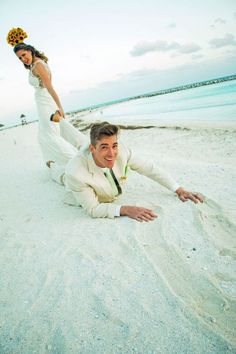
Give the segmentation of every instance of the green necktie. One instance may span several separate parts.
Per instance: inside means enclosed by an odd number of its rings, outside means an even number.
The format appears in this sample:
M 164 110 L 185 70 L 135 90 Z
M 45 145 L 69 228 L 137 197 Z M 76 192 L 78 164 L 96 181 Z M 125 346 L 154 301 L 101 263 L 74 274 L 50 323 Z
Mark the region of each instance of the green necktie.
M 122 190 L 120 185 L 112 169 L 110 169 L 110 172 L 113 179 L 116 185 L 118 192 L 118 194 L 122 194 Z
M 104 173 L 107 178 L 109 181 L 111 185 L 113 190 L 115 193 L 115 195 L 119 195 L 122 194 L 122 190 L 120 185 L 112 169 L 107 169 L 107 172 Z

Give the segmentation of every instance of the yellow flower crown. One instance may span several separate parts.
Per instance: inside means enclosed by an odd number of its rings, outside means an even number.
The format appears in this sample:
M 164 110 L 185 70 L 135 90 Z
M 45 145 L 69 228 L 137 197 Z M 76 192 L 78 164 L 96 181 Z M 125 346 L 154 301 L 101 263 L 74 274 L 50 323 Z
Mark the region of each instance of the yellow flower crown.
M 26 32 L 20 28 L 12 28 L 8 33 L 7 38 L 7 42 L 12 46 L 14 46 L 18 44 L 23 42 L 25 38 L 29 37 L 28 36 Z

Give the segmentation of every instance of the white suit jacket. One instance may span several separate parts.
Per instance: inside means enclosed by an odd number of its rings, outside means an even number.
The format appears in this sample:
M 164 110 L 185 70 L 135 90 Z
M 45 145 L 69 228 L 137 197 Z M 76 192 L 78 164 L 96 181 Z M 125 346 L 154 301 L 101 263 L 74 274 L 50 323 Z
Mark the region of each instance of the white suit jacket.
M 65 173 L 63 180 L 67 193 L 66 202 L 73 205 L 81 206 L 93 217 L 103 217 L 114 218 L 117 205 L 113 204 L 112 203 L 117 197 L 109 181 L 104 174 L 103 169 L 97 166 L 94 161 L 92 155 L 87 148 L 82 149 L 75 157 L 70 160 L 66 166 Z M 127 177 L 127 171 L 129 168 L 141 174 L 146 176 L 159 183 L 163 186 L 173 191 L 177 190 L 179 186 L 169 175 L 154 164 L 139 158 L 138 156 L 133 154 L 132 151 L 122 144 L 119 144 L 118 154 L 113 169 L 115 175 L 121 186 L 122 191 Z

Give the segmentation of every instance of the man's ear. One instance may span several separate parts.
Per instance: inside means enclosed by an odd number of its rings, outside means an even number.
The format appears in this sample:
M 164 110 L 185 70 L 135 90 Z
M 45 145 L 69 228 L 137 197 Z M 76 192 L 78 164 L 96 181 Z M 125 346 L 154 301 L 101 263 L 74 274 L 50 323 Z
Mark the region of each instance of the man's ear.
M 89 148 L 89 149 L 92 154 L 95 150 L 95 147 L 91 144 L 90 143 Z

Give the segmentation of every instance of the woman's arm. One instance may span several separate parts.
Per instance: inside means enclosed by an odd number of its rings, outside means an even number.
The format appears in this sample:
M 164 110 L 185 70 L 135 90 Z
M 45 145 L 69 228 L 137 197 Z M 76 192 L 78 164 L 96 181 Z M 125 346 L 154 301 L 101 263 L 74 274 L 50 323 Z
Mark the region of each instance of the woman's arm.
M 47 89 L 49 93 L 52 97 L 58 107 L 59 110 L 62 116 L 65 117 L 64 111 L 61 104 L 60 100 L 56 92 L 53 87 L 51 80 L 50 74 L 49 73 L 46 69 L 44 65 L 40 62 L 39 61 L 33 71 L 34 75 L 38 76 L 41 80 L 43 84 L 43 86 Z

